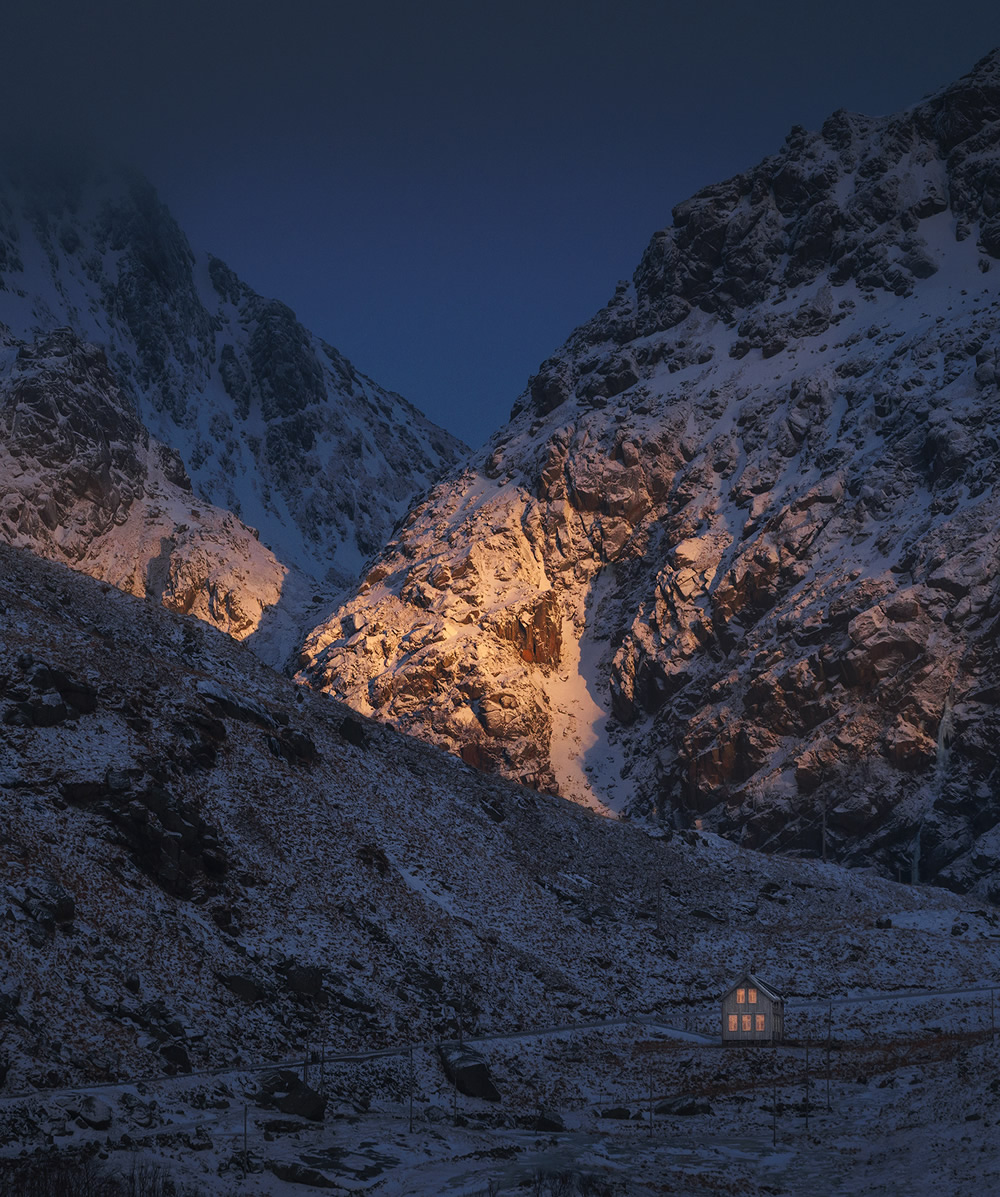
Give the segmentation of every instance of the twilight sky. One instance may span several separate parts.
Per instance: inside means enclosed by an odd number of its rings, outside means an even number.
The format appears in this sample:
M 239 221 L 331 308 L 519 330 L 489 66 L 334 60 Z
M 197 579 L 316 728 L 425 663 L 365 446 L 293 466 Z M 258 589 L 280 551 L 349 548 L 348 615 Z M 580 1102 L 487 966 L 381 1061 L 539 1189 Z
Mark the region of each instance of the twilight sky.
M 151 177 L 194 245 L 222 256 L 253 288 L 286 301 L 306 323 L 382 384 L 397 390 L 458 436 L 477 445 L 502 423 L 531 372 L 629 276 L 652 232 L 670 222 L 670 208 L 700 187 L 743 169 L 779 147 L 792 123 L 814 128 L 837 107 L 882 114 L 910 104 L 964 72 L 1000 41 L 1000 9 L 995 0 L 844 0 L 822 7 L 797 0 L 687 0 L 363 0 L 171 0 L 21 0 L 6 7 L 0 97 L 6 122 L 35 136 L 95 141 L 126 155 Z

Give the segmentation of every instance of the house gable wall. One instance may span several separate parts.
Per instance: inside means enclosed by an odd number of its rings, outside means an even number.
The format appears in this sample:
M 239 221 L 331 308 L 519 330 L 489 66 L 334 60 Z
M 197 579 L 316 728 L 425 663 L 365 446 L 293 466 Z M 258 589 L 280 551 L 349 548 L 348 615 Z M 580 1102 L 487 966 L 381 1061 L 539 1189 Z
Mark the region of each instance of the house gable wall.
M 722 1036 L 723 1042 L 765 1042 L 780 1041 L 783 1037 L 783 1002 L 773 998 L 759 986 L 744 978 L 723 997 L 721 1010 Z M 735 1030 L 731 1025 L 731 1019 L 736 1018 Z M 757 1001 L 749 1001 L 754 996 Z

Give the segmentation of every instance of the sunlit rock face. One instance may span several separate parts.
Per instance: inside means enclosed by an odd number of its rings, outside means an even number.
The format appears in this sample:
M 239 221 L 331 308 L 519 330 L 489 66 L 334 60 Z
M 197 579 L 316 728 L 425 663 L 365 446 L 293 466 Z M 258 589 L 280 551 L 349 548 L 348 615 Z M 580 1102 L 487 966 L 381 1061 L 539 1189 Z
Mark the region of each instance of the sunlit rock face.
M 676 207 L 672 225 L 654 236 L 631 280 L 543 366 L 514 406 L 510 422 L 481 454 L 411 511 L 355 596 L 307 640 L 302 676 L 479 764 L 539 785 L 683 824 L 693 821 L 769 850 L 820 852 L 958 886 L 990 890 L 1000 848 L 1000 779 L 992 746 L 998 741 L 1000 383 L 1000 52 L 953 86 L 901 115 L 877 119 L 839 112 L 814 134 L 795 128 L 778 155 Z M 567 763 L 567 731 L 579 741 L 584 765 Z M 589 735 L 601 707 L 607 720 L 599 736 Z
M 198 501 L 214 504 L 259 529 L 261 539 L 287 567 L 303 572 L 327 595 L 355 579 L 365 559 L 383 544 L 412 501 L 456 461 L 464 447 L 405 402 L 356 370 L 342 354 L 303 327 L 285 304 L 258 296 L 217 258 L 194 250 L 150 184 L 136 174 L 97 165 L 36 162 L 20 159 L 4 161 L 0 182 L 0 327 L 10 342 L 30 343 L 63 325 L 103 350 L 122 387 L 133 397 L 139 418 L 153 436 L 179 453 Z
M 255 533 L 230 514 L 196 498 L 177 453 L 150 436 L 100 348 L 82 342 L 70 329 L 60 329 L 31 343 L 7 349 L 0 365 L 0 540 L 62 563 L 178 612 L 197 616 L 242 641 L 258 632 L 266 612 L 278 603 L 289 571 L 258 540 Z

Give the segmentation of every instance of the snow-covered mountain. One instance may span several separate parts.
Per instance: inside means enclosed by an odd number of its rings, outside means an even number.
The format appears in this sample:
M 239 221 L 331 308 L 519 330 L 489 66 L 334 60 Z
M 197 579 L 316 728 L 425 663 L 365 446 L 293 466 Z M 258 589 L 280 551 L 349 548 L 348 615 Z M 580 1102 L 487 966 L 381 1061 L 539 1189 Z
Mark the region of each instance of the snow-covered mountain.
M 1000 338 L 1000 50 L 950 87 L 897 115 L 877 119 L 839 111 L 814 133 L 795 127 L 778 154 L 679 205 L 609 304 L 542 365 L 492 443 L 415 507 L 351 601 L 306 641 L 302 677 L 480 766 L 599 807 L 659 814 L 671 823 L 702 823 L 746 844 L 879 861 L 893 872 L 991 892 L 1000 884 L 1000 774 L 996 762 L 1000 612 Z
M 21 346 L 37 358 L 36 342 L 61 327 L 104 353 L 105 390 L 114 389 L 113 407 L 135 411 L 121 431 L 143 443 L 147 433 L 178 455 L 191 480 L 192 502 L 225 510 L 252 527 L 307 597 L 315 590 L 328 594 L 355 577 L 364 559 L 380 546 L 410 502 L 456 460 L 463 446 L 401 399 L 358 372 L 339 352 L 305 329 L 286 305 L 257 295 L 217 258 L 193 250 L 149 183 L 135 174 L 92 165 L 56 166 L 23 158 L 6 164 L 0 192 L 0 332 L 8 361 Z M 0 536 L 26 545 L 23 510 L 16 521 L 0 523 Z M 238 567 L 256 573 L 261 550 Z M 56 542 L 70 537 L 61 523 L 52 528 Z M 64 556 L 86 567 L 83 549 Z M 18 504 L 35 501 L 13 485 Z M 80 545 L 84 527 L 79 520 L 71 538 Z M 265 569 L 271 587 L 274 564 Z
M 65 328 L 0 353 L 0 534 L 4 540 L 65 564 L 179 612 L 195 614 L 239 640 L 247 640 L 263 657 L 278 659 L 299 628 L 292 614 L 308 601 L 300 580 L 258 541 L 256 534 L 233 516 L 195 497 L 177 452 L 152 439 L 140 421 L 131 398 L 121 390 L 103 352 Z

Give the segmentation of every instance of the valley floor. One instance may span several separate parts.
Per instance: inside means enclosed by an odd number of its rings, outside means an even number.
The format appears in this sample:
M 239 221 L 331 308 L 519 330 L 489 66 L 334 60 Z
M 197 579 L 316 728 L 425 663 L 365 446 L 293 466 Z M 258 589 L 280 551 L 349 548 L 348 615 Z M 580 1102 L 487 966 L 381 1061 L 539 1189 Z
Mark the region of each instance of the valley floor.
M 477 1041 L 504 1096 L 499 1106 L 460 1095 L 447 1084 L 431 1047 L 414 1051 L 412 1127 L 408 1054 L 311 1068 L 311 1082 L 334 1093 L 323 1125 L 257 1107 L 258 1076 L 248 1071 L 89 1089 L 109 1107 L 111 1127 L 85 1129 L 66 1116 L 69 1093 L 6 1098 L 0 1104 L 0 1179 L 18 1156 L 90 1150 L 98 1166 L 127 1173 L 139 1162 L 167 1170 L 190 1193 L 283 1197 L 320 1190 L 399 1197 L 476 1197 L 480 1194 L 771 1194 L 976 1194 L 1000 1189 L 1000 1045 L 991 1028 L 990 993 L 983 991 L 908 1000 L 863 1001 L 822 1011 L 822 1031 L 833 1013 L 832 1038 L 753 1049 L 724 1048 L 708 1034 L 645 1022 Z M 711 1029 L 712 1012 L 704 1007 L 687 1015 L 687 1025 Z M 790 1028 L 809 1026 L 811 1004 L 790 1010 Z

